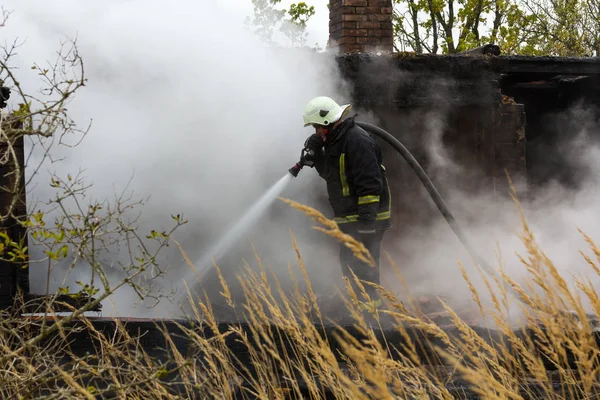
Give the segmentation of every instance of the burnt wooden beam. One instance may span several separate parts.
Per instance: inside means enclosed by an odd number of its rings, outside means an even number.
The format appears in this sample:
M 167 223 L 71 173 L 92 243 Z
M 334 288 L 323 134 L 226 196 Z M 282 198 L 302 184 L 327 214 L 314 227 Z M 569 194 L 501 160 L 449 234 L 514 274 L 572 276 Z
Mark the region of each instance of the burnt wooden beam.
M 560 88 L 560 83 L 553 81 L 547 81 L 543 80 L 541 81 L 519 82 L 511 85 L 512 88 L 528 89 L 547 90 L 555 90 Z
M 476 48 L 464 51 L 457 53 L 457 55 L 468 55 L 472 56 L 477 55 L 490 55 L 499 56 L 501 53 L 500 46 L 493 44 L 488 44 Z
M 358 53 L 339 55 L 336 59 L 342 74 L 349 79 L 386 80 L 396 80 L 411 79 L 411 74 L 432 74 L 439 77 L 452 78 L 474 79 L 478 77 L 493 76 L 500 74 L 529 74 L 535 76 L 579 75 L 577 76 L 600 75 L 600 57 L 578 58 L 535 56 L 500 56 L 492 44 L 462 53 L 451 55 L 419 54 L 405 52 L 379 55 L 368 53 Z M 479 53 L 492 55 L 488 57 L 471 57 Z
M 590 81 L 590 76 L 586 75 L 559 75 L 554 77 L 551 79 L 562 84 L 565 84 L 578 83 L 585 80 Z
M 378 55 L 367 53 L 343 54 L 336 58 L 340 70 L 345 77 L 355 82 L 359 79 L 376 80 L 401 80 L 412 79 L 411 74 L 428 74 L 451 79 L 486 77 L 494 76 L 501 71 L 503 64 L 499 57 L 475 57 L 461 54 L 453 55 L 420 54 L 408 53 L 398 53 Z
M 517 74 L 533 74 L 539 77 L 551 75 L 600 75 L 600 58 L 578 58 L 546 57 L 513 56 L 505 57 L 506 63 L 502 69 L 502 73 Z
M 488 104 L 492 105 L 500 103 L 499 83 L 495 80 L 477 79 L 468 80 L 464 79 L 449 80 L 444 78 L 435 77 L 424 75 L 396 82 L 370 84 L 369 82 L 356 82 L 353 88 L 354 105 L 361 107 L 391 107 L 398 108 L 430 106 L 459 106 Z

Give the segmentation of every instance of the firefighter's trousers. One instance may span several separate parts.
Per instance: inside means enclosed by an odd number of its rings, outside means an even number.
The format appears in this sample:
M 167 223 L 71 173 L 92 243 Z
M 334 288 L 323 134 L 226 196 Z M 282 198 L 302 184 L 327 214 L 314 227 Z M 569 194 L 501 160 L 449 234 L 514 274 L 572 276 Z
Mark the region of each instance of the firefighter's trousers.
M 377 264 L 373 267 L 357 258 L 350 249 L 341 243 L 339 256 L 342 269 L 343 276 L 348 277 L 356 294 L 360 300 L 364 300 L 358 287 L 355 282 L 350 270 L 352 270 L 359 280 L 380 284 L 379 261 L 381 244 L 385 230 L 377 230 L 375 234 L 364 235 L 353 232 L 346 232 L 356 239 L 362 242 L 369 251 Z M 365 290 L 372 300 L 380 299 L 376 289 L 367 284 L 361 282 Z

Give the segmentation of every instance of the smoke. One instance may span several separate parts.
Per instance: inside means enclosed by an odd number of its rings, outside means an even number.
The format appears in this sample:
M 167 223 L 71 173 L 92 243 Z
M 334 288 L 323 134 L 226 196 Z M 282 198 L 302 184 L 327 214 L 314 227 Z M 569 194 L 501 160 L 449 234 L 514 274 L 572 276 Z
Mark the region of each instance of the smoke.
M 4 31 L 5 37 L 27 39 L 14 59 L 24 91 L 37 91 L 40 78 L 28 68 L 35 62 L 54 59 L 59 40 L 77 35 L 89 82 L 68 107 L 73 118 L 82 125 L 94 120 L 89 134 L 77 148 L 55 147 L 52 154 L 61 162 L 45 165 L 29 187 L 29 203 L 42 205 L 54 192 L 48 187 L 49 173 L 64 175 L 83 169 L 83 175 L 93 186 L 88 190 L 89 198 L 107 199 L 124 189 L 135 198 L 149 198 L 142 210 L 141 231 L 163 230 L 171 223 L 170 214 L 182 213 L 189 222 L 175 236 L 193 261 L 197 259 L 229 229 L 253 202 L 296 162 L 308 130 L 302 127 L 301 110 L 309 98 L 326 93 L 344 102 L 349 97 L 331 56 L 305 50 L 270 49 L 242 28 L 244 18 L 252 11 L 234 0 L 205 3 L 179 2 L 176 7 L 165 1 L 111 1 L 96 5 L 65 1 L 4 2 L 6 7 L 14 10 Z M 568 138 L 550 144 L 559 150 L 560 160 L 538 158 L 531 170 L 557 176 L 553 163 L 576 168 L 580 183 L 575 190 L 559 180 L 547 182 L 534 199 L 521 199 L 537 240 L 564 275 L 590 273 L 577 250 L 588 249 L 577 227 L 594 237 L 598 236 L 598 147 L 593 139 L 598 130 L 598 111 L 585 106 L 575 107 L 549 118 L 544 125 Z M 477 249 L 495 268 L 499 248 L 508 273 L 517 279 L 526 273 L 514 251 L 525 252 L 518 235 L 521 226 L 518 212 L 511 200 L 499 200 L 487 192 L 468 192 L 462 189 L 480 174 L 444 143 L 442 132 L 448 127 L 449 111 L 442 109 L 407 117 L 408 124 L 393 123 L 395 117 L 380 117 L 389 126 L 404 126 L 398 137 L 412 150 L 425 150 L 433 180 Z M 410 285 L 412 294 L 450 297 L 454 306 L 473 305 L 457 265 L 462 260 L 481 293 L 487 292 L 464 249 L 421 187 L 402 199 L 429 216 L 426 223 L 408 223 L 398 214 L 394 219 L 400 235 L 386 234 L 383 250 L 389 252 Z M 296 264 L 289 229 L 295 234 L 316 290 L 331 293 L 340 276 L 336 242 L 313 230 L 307 217 L 278 201 L 219 264 L 232 281 L 245 262 L 255 265 L 252 242 L 265 265 L 285 278 L 288 264 Z M 310 170 L 304 169 L 282 195 L 329 212 L 323 182 Z M 157 308 L 140 308 L 134 291 L 122 289 L 105 304 L 105 314 L 120 315 L 175 316 L 178 307 L 163 301 Z M 178 249 L 171 247 L 161 261 L 172 269 L 158 284 L 161 291 L 183 290 L 182 278 L 188 270 Z M 50 277 L 50 290 L 90 278 L 86 266 L 70 271 L 58 267 Z M 386 158 L 388 174 L 399 173 L 413 189 L 421 185 L 399 158 Z M 32 292 L 42 293 L 47 283 L 45 265 L 31 265 Z M 382 254 L 382 283 L 402 297 L 404 292 Z M 358 109 L 359 115 L 376 117 L 383 113 Z M 116 266 L 111 278 L 118 280 L 121 276 Z M 539 154 L 545 147 L 536 144 Z
M 27 69 L 34 63 L 53 59 L 60 40 L 77 35 L 78 46 L 84 61 L 88 84 L 70 104 L 69 111 L 74 120 L 84 125 L 93 120 L 91 131 L 76 148 L 54 147 L 52 155 L 62 161 L 44 166 L 29 187 L 29 202 L 42 206 L 54 193 L 48 188 L 49 174 L 54 172 L 61 176 L 82 170 L 87 182 L 94 184 L 88 191 L 89 199 L 113 199 L 114 193 L 124 190 L 135 198 L 148 198 L 140 221 L 142 234 L 165 229 L 171 222 L 170 214 L 182 213 L 189 222 L 175 236 L 193 261 L 228 230 L 252 203 L 296 162 L 305 139 L 310 133 L 302 124 L 301 113 L 306 102 L 315 96 L 325 94 L 343 99 L 345 93 L 331 56 L 310 51 L 269 48 L 243 28 L 243 20 L 252 11 L 235 2 L 181 2 L 174 6 L 166 1 L 115 1 L 95 6 L 72 1 L 48 2 L 37 1 L 8 3 L 5 7 L 14 11 L 4 32 L 5 36 L 27 39 L 14 59 L 24 91 L 36 91 L 40 79 Z M 300 246 L 308 258 L 336 260 L 336 254 L 319 240 L 307 217 L 284 205 L 276 204 L 268 215 L 257 223 L 232 252 L 221 268 L 234 270 L 243 265 L 242 258 L 252 261 L 251 239 L 264 262 L 287 273 L 287 265 L 295 261 L 289 230 L 298 236 Z M 106 314 L 168 316 L 175 312 L 169 304 L 148 310 L 137 308 L 135 292 L 123 289 L 110 299 L 117 309 L 105 303 Z M 312 171 L 303 171 L 283 195 L 311 205 L 322 205 L 321 187 Z M 162 261 L 172 269 L 159 284 L 165 293 L 173 289 L 183 290 L 181 279 L 187 267 L 178 249 L 170 248 Z M 45 292 L 45 265 L 31 265 L 32 292 Z M 64 283 L 65 268 L 53 271 L 50 281 L 51 292 Z M 67 284 L 90 277 L 88 268 L 75 269 L 68 277 Z M 328 285 L 328 273 L 319 273 L 323 287 Z M 111 276 L 115 280 L 123 276 L 117 270 Z
M 518 199 L 528 223 L 540 248 L 548 257 L 573 290 L 577 290 L 575 278 L 589 279 L 594 285 L 600 284 L 600 280 L 579 252 L 594 256 L 579 229 L 596 241 L 600 240 L 600 206 L 597 200 L 600 194 L 598 161 L 600 121 L 600 110 L 593 104 L 576 103 L 564 110 L 545 114 L 543 128 L 536 133 L 549 139 L 545 145 L 552 149 L 547 158 L 534 157 L 529 166 L 530 181 L 529 194 Z M 477 179 L 477 174 L 470 170 L 469 160 L 463 159 L 441 140 L 451 114 L 427 112 L 429 119 L 420 132 L 430 175 L 477 252 L 496 270 L 502 269 L 517 282 L 523 284 L 525 277 L 531 277 L 518 256 L 529 257 L 520 236 L 523 231 L 519 209 L 507 192 L 501 191 L 495 195 L 488 190 L 463 190 L 466 181 Z M 447 224 L 423 188 L 413 191 L 412 202 L 430 211 L 425 221 L 409 222 L 405 215 L 395 220 L 400 224 L 399 234 L 388 237 L 384 247 L 398 265 L 403 277 L 410 285 L 410 294 L 416 296 L 441 297 L 458 311 L 476 307 L 459 267 L 459 263 L 463 264 L 487 306 L 493 306 L 483 276 L 496 288 L 494 281 L 490 276 L 475 268 L 472 258 Z M 408 295 L 387 262 L 383 261 L 384 281 L 401 299 Z M 513 296 L 510 300 L 511 314 L 515 319 L 519 316 L 519 303 Z M 523 176 L 511 176 L 517 183 L 517 193 L 523 194 Z M 540 151 L 538 141 L 533 141 L 527 149 L 528 154 Z M 400 139 L 410 141 L 411 130 L 400 131 Z M 420 185 L 412 176 L 405 184 L 407 189 Z M 544 176 L 545 184 L 537 185 L 540 176 Z M 422 115 L 409 115 L 407 119 L 422 118 Z M 583 295 L 588 312 L 593 312 Z M 567 172 L 557 173 L 557 168 L 561 168 Z M 401 126 L 396 119 L 394 126 Z

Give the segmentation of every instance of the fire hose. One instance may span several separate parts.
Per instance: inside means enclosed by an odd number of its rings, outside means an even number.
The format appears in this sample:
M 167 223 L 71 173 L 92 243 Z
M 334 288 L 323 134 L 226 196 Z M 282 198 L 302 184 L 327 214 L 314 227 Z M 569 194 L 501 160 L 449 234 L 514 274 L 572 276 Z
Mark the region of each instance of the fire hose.
M 388 132 L 381 128 L 371 124 L 357 121 L 356 124 L 362 128 L 380 138 L 392 146 L 405 159 L 421 181 L 444 218 L 448 224 L 474 261 L 493 277 L 495 276 L 495 271 L 475 250 L 445 203 L 443 199 L 422 167 L 415 158 L 401 142 Z M 302 151 L 300 161 L 288 170 L 295 178 L 304 165 L 310 165 L 305 160 L 306 155 L 311 151 L 305 148 Z M 519 295 L 515 293 L 516 297 L 520 299 Z

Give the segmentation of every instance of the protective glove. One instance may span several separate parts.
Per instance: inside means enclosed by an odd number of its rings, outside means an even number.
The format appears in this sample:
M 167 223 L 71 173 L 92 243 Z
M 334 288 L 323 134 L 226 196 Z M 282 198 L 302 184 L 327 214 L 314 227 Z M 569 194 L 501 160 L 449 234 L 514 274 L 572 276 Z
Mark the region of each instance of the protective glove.
M 371 235 L 375 234 L 376 230 L 375 226 L 376 224 L 376 218 L 379 207 L 378 195 L 377 197 L 377 201 L 367 201 L 362 204 L 359 197 L 358 214 L 358 219 L 357 230 L 359 234 L 364 235 Z
M 364 236 L 371 236 L 375 234 L 376 232 L 376 223 L 375 219 L 364 219 L 359 217 L 358 221 L 357 232 L 359 235 Z
M 310 167 L 314 167 L 322 148 L 324 144 L 323 139 L 318 134 L 313 134 L 306 139 L 304 146 L 308 151 L 301 160 L 302 164 Z
M 306 149 L 311 151 L 315 154 L 317 154 L 324 145 L 324 142 L 321 136 L 316 133 L 308 137 L 305 143 L 305 147 Z
M 317 157 L 313 154 L 305 154 L 300 161 L 302 164 L 302 165 L 310 167 L 314 167 L 315 163 Z

